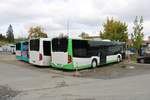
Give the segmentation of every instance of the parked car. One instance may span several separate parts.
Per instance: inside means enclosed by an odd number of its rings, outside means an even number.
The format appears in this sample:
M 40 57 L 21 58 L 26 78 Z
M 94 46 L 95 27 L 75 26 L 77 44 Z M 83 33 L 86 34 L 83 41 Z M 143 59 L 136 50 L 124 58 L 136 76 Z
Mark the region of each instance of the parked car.
M 138 57 L 137 60 L 138 63 L 143 63 L 150 64 L 150 54 L 146 54 L 148 55 Z
M 17 53 L 16 52 L 16 46 L 14 45 L 12 45 L 10 46 L 11 50 L 10 52 L 13 54 Z
M 16 50 L 16 46 L 13 44 L 6 44 L 8 45 L 4 45 L 1 47 L 3 52 L 9 52 L 13 54 L 15 54 Z

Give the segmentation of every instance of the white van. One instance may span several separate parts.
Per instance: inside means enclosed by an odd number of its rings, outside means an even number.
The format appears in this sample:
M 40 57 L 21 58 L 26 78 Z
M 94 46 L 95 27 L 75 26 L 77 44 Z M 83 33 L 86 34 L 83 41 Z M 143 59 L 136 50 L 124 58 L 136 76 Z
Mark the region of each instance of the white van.
M 12 45 L 14 44 L 8 46 L 10 46 L 10 52 L 13 54 L 15 54 L 16 50 L 16 45 Z

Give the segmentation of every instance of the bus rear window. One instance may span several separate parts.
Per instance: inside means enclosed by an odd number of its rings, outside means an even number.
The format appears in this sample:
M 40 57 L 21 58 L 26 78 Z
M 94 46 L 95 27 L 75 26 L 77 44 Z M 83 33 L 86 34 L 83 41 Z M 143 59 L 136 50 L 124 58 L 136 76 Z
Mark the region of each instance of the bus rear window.
M 49 56 L 51 56 L 51 45 L 50 41 L 43 41 L 43 51 L 44 55 Z
M 30 40 L 30 50 L 33 51 L 39 51 L 39 41 L 40 43 L 39 39 L 33 39 L 35 40 Z
M 16 46 L 16 50 L 21 50 L 21 43 L 17 43 Z
M 67 52 L 68 43 L 68 39 L 66 38 L 54 38 L 52 41 L 52 48 L 53 52 Z
M 23 51 L 28 51 L 28 42 L 24 42 L 22 47 Z

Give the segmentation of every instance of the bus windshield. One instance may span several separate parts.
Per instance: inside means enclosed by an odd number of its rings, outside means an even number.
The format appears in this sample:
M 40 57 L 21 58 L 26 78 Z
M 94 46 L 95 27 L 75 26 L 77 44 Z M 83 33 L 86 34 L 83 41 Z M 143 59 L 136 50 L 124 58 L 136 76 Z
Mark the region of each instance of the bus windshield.
M 30 40 L 30 50 L 33 51 L 39 51 L 39 39 L 33 39 L 35 40 Z
M 68 43 L 68 39 L 66 38 L 54 38 L 52 41 L 52 48 L 53 52 L 67 52 Z

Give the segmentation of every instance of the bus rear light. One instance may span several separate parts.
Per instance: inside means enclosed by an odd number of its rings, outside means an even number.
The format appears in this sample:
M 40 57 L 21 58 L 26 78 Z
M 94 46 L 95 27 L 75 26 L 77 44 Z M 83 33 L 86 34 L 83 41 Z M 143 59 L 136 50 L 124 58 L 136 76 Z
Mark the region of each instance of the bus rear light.
M 39 53 L 39 59 L 41 62 L 42 58 L 43 58 L 41 53 Z
M 69 54 L 68 57 L 68 64 L 72 63 L 72 58 Z

